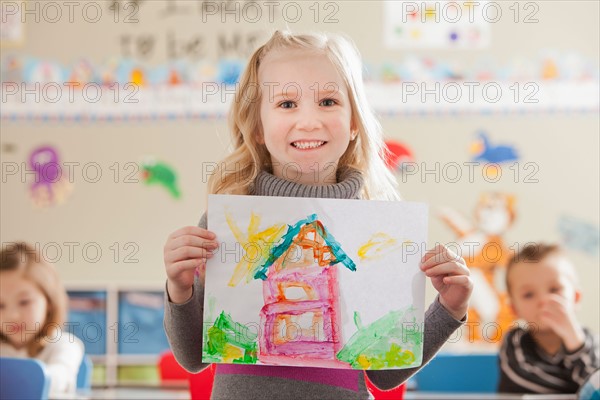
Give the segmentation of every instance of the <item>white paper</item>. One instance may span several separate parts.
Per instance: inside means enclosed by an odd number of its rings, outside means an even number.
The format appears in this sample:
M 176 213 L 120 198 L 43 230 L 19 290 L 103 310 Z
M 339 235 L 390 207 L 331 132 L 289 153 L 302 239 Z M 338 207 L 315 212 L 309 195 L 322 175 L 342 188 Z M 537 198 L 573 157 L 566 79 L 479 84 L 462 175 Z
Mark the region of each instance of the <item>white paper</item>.
M 422 354 L 421 340 L 424 309 L 425 277 L 419 268 L 419 263 L 426 250 L 427 234 L 427 207 L 424 203 L 275 197 L 210 195 L 208 205 L 208 229 L 217 235 L 219 249 L 207 263 L 206 272 L 204 330 L 204 361 L 209 362 L 288 365 L 340 368 L 375 369 L 407 368 L 420 365 Z M 306 250 L 291 252 L 286 256 L 292 263 L 334 242 L 341 247 L 333 256 L 341 259 L 344 253 L 349 261 L 318 267 L 311 263 L 311 270 L 321 275 L 333 267 L 336 271 L 324 278 L 328 285 L 338 285 L 338 299 L 332 300 L 333 289 L 327 289 L 326 307 L 336 308 L 328 315 L 298 311 L 299 302 L 310 309 L 320 299 L 316 281 L 302 276 L 308 267 L 287 268 L 274 273 L 274 266 L 264 267 L 266 259 L 255 256 L 254 249 L 269 254 L 286 239 L 285 233 L 276 236 L 277 242 L 272 246 L 247 238 L 251 214 L 260 219 L 253 232 L 262 232 L 273 226 L 281 226 L 293 242 L 298 238 L 289 229 L 314 214 L 324 228 L 328 241 L 319 240 Z M 371 325 L 387 317 L 397 320 L 396 328 L 402 324 L 403 340 L 390 338 L 368 339 L 359 335 L 351 339 L 358 331 L 354 315 L 359 315 L 361 326 L 384 336 L 390 332 Z M 272 310 L 266 306 L 270 301 L 278 304 L 269 307 L 283 307 L 286 312 L 268 314 L 280 322 L 278 339 L 263 332 L 269 332 L 264 315 L 261 321 L 261 309 Z M 255 260 L 253 267 L 264 272 L 267 279 L 255 278 L 255 273 L 247 274 L 235 282 L 231 281 L 239 261 Z M 263 294 L 268 289 L 290 284 L 288 271 L 296 272 L 293 278 L 309 289 L 291 286 L 284 290 L 284 299 L 278 302 Z M 229 320 L 249 328 L 241 334 L 224 328 L 209 330 L 221 313 L 228 314 Z M 317 225 L 308 222 L 298 225 L 301 232 L 311 231 Z M 361 257 L 358 251 L 368 243 L 377 243 Z M 237 240 L 232 230 L 236 225 L 242 235 L 241 242 Z M 257 333 L 256 346 L 243 348 L 242 342 L 248 345 Z M 328 322 L 339 321 L 339 329 L 329 329 Z M 339 359 L 341 347 L 351 344 L 343 354 L 344 362 Z M 298 333 L 303 328 L 311 327 L 311 335 Z M 382 346 L 388 348 L 387 356 L 381 353 Z M 210 345 L 210 331 L 214 336 Z M 225 333 L 229 340 L 222 340 Z

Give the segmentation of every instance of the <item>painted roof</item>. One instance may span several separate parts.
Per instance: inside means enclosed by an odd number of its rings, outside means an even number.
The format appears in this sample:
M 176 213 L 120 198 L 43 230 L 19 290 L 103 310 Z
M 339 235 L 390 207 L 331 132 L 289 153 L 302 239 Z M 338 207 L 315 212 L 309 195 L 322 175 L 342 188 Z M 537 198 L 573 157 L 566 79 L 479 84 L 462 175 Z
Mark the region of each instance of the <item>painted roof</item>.
M 352 271 L 356 271 L 356 265 L 350 258 L 341 248 L 341 246 L 317 218 L 317 214 L 313 214 L 293 225 L 288 225 L 288 230 L 283 236 L 283 242 L 273 248 L 268 259 L 257 271 L 254 276 L 255 279 L 267 280 L 266 274 L 270 266 L 280 257 L 284 254 L 293 243 L 303 227 L 307 225 L 313 225 L 316 231 L 330 248 L 334 257 L 329 264 L 329 266 L 341 263 L 347 268 Z

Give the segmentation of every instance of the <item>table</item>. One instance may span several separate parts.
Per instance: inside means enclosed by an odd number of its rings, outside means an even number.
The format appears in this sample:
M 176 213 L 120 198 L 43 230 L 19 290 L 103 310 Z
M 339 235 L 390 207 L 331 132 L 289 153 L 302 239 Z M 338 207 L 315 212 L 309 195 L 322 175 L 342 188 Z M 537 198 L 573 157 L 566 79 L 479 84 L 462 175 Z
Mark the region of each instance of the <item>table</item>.
M 406 391 L 404 399 L 407 400 L 577 400 L 576 394 L 550 394 L 546 395 L 542 394 L 513 394 L 491 393 L 453 393 Z
M 119 400 L 123 399 L 132 400 L 190 400 L 190 393 L 188 389 L 176 388 L 154 387 L 116 387 L 114 388 L 92 388 L 92 390 L 87 392 L 78 392 L 71 396 L 61 395 L 60 399 L 71 400 L 86 400 L 107 399 Z
M 139 400 L 190 400 L 190 394 L 189 390 L 181 388 L 153 387 L 119 387 L 115 388 L 96 388 L 92 389 L 91 393 L 80 393 L 66 399 L 71 400 L 87 400 L 94 399 L 107 400 L 111 399 L 118 400 L 124 399 Z M 407 391 L 404 397 L 405 400 L 577 400 L 577 396 L 573 394 L 560 395 L 554 394 L 550 395 L 530 394 L 511 394 L 489 393 L 451 393 Z

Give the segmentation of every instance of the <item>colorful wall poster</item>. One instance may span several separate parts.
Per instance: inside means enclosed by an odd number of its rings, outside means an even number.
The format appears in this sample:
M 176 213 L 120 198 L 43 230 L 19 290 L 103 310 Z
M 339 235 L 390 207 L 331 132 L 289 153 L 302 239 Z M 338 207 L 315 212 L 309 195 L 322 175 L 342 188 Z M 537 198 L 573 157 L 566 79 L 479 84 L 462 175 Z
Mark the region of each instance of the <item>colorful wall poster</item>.
M 384 20 L 384 42 L 387 47 L 394 49 L 417 48 L 466 49 L 482 49 L 489 46 L 491 33 L 489 25 L 502 15 L 502 11 L 497 3 L 486 1 L 465 1 L 461 2 L 447 1 L 425 1 L 421 2 L 388 0 L 383 2 Z
M 419 268 L 419 263 L 426 250 L 427 230 L 427 207 L 423 203 L 249 196 L 210 195 L 208 202 L 208 229 L 216 233 L 220 248 L 206 265 L 203 361 L 208 362 L 339 368 L 344 369 L 398 369 L 420 366 L 422 358 L 425 277 Z
M 513 253 L 508 247 L 504 238 L 505 233 L 509 230 L 515 219 L 515 197 L 510 194 L 498 192 L 486 192 L 481 194 L 474 211 L 475 218 L 472 222 L 451 208 L 445 207 L 440 210 L 439 217 L 456 234 L 460 252 L 470 270 L 470 274 L 474 286 L 468 313 L 469 324 L 478 328 L 470 330 L 462 337 L 464 342 L 483 344 L 488 342 L 499 346 L 503 334 L 507 332 L 516 318 L 510 307 L 505 285 L 506 263 Z

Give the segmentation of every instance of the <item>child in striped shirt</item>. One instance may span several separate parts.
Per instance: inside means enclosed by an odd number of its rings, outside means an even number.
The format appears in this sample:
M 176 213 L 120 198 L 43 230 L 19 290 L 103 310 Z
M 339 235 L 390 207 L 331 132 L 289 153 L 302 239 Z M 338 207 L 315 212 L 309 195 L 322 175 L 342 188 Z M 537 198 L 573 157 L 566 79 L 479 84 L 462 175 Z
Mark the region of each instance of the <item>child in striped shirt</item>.
M 549 394 L 554 393 L 575 393 L 583 383 L 586 377 L 599 367 L 598 343 L 587 329 L 582 327 L 575 315 L 575 307 L 582 297 L 574 268 L 560 248 L 556 245 L 530 244 L 525 247 L 509 261 L 506 274 L 507 288 L 515 314 L 527 323 L 525 328 L 515 328 L 505 336 L 500 352 L 500 392 L 533 393 Z

